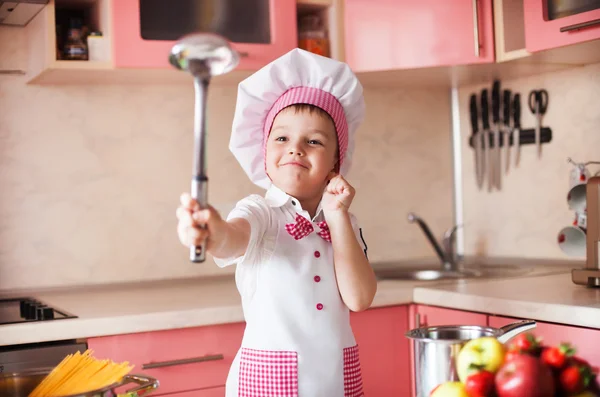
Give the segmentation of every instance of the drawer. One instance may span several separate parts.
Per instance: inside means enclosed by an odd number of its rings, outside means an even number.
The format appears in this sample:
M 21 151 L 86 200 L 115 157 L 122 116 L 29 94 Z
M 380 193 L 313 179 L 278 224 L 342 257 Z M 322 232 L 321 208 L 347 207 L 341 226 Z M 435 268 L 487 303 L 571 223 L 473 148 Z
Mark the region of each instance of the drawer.
M 88 339 L 88 345 L 98 359 L 108 358 L 118 362 L 127 361 L 136 366 L 131 373 L 140 373 L 157 378 L 161 384 L 156 394 L 162 394 L 224 386 L 232 362 L 241 344 L 245 323 L 236 323 L 212 326 L 121 335 Z

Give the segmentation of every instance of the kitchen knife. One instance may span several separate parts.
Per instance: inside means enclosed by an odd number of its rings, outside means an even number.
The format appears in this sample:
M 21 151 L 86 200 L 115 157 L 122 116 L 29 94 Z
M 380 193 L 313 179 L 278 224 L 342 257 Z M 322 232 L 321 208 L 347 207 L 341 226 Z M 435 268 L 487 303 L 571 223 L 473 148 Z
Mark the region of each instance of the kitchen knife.
M 514 96 L 513 101 L 512 111 L 513 115 L 513 138 L 515 145 L 515 166 L 519 166 L 520 156 L 520 140 L 521 134 L 520 125 L 521 109 L 520 94 L 516 93 Z
M 483 152 L 485 159 L 485 169 L 488 175 L 488 191 L 492 191 L 493 177 L 493 170 L 491 169 L 490 148 L 489 131 L 490 133 L 489 116 L 488 93 L 488 89 L 483 89 L 481 92 L 481 108 L 482 130 L 484 146 Z
M 503 112 L 503 120 L 504 140 L 503 144 L 505 148 L 506 155 L 505 162 L 505 171 L 507 174 L 509 170 L 510 160 L 510 150 L 511 148 L 510 143 L 510 139 L 512 134 L 512 130 L 510 127 L 510 122 L 511 90 L 503 90 L 503 104 L 502 108 Z
M 494 163 L 494 186 L 499 189 L 501 188 L 501 160 L 500 137 L 500 82 L 496 79 L 493 83 L 491 98 L 492 104 L 493 135 L 493 158 L 492 162 Z
M 482 144 L 481 140 L 482 134 L 479 130 L 478 125 L 478 119 L 477 98 L 476 94 L 472 94 L 470 98 L 470 117 L 472 132 L 472 140 L 475 156 L 475 166 L 476 182 L 480 191 L 483 185 L 483 167 Z

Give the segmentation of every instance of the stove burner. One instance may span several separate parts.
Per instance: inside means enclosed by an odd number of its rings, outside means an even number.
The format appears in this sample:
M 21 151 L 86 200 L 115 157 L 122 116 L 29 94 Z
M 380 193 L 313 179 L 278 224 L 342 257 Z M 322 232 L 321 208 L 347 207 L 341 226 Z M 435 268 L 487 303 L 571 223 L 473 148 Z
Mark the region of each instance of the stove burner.
M 0 324 L 10 324 L 37 321 L 45 321 L 72 318 L 78 317 L 52 307 L 40 301 L 30 297 L 23 297 L 25 298 L 0 299 Z

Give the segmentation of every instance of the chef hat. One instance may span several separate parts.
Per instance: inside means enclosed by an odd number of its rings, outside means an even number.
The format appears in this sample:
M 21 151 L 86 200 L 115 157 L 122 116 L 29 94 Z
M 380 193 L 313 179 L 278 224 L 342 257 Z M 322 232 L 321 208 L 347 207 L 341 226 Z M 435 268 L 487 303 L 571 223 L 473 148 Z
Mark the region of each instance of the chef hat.
M 267 190 L 272 184 L 266 173 L 264 157 L 265 143 L 276 115 L 286 107 L 295 104 L 309 104 L 319 107 L 330 115 L 334 122 L 338 138 L 340 174 L 345 175 L 350 167 L 354 144 L 354 133 L 364 118 L 365 108 L 362 86 L 347 64 L 300 49 L 296 48 L 265 66 L 239 84 L 237 100 L 229 148 L 253 183 Z

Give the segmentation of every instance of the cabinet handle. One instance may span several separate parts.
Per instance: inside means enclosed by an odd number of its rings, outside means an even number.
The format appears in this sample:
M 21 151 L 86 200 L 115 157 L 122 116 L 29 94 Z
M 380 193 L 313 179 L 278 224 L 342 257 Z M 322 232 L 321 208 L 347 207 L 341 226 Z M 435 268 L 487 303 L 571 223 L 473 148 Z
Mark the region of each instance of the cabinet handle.
M 171 361 L 155 362 L 142 364 L 142 370 L 165 367 L 182 365 L 201 362 L 223 360 L 225 357 L 221 354 L 217 354 L 215 355 L 209 355 L 198 357 L 186 359 L 172 360 Z
M 421 314 L 417 313 L 415 315 L 415 328 L 420 328 L 420 315 Z
M 570 25 L 563 27 L 560 28 L 560 32 L 565 32 L 582 29 L 596 25 L 600 24 L 600 19 L 597 19 L 593 20 L 581 23 Z
M 478 0 L 472 0 L 473 15 L 474 31 L 475 54 L 475 55 L 478 59 L 480 56 L 480 46 L 479 29 L 478 6 Z

